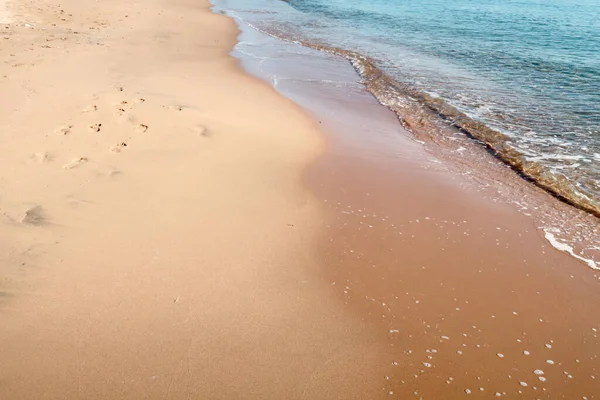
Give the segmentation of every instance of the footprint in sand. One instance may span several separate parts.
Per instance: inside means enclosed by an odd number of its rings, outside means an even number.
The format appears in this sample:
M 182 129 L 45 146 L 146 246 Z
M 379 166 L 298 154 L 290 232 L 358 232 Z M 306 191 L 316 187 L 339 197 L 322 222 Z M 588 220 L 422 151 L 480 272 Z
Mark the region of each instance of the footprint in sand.
M 112 178 L 122 174 L 122 171 L 118 169 L 110 167 L 101 167 L 96 173 L 98 176 L 108 178 Z
M 39 226 L 44 224 L 46 221 L 44 214 L 44 210 L 40 205 L 36 205 L 27 209 L 24 213 L 20 220 L 21 224 L 26 224 Z
M 88 126 L 88 130 L 91 132 L 99 132 L 101 129 L 102 124 L 100 123 L 98 124 L 93 124 Z
M 73 208 L 79 208 L 82 206 L 86 205 L 91 204 L 91 202 L 80 198 L 74 195 L 67 195 L 66 198 L 66 204 Z
M 211 135 L 210 131 L 205 126 L 201 125 L 196 125 L 191 128 L 193 132 L 199 136 L 210 137 Z
M 129 107 L 129 105 L 127 101 L 121 101 L 113 105 L 116 107 L 114 114 L 117 116 L 121 116 L 124 115 L 127 111 Z
M 91 104 L 82 109 L 82 112 L 86 113 L 93 112 L 97 111 L 98 109 L 97 105 L 93 104 Z
M 38 163 L 44 163 L 52 161 L 53 157 L 49 154 L 46 152 L 39 152 L 34 154 L 29 158 L 34 161 Z
M 128 145 L 124 142 L 121 142 L 116 145 L 112 147 L 111 147 L 110 151 L 115 153 L 119 153 Z
M 80 157 L 72 160 L 68 163 L 62 166 L 64 167 L 61 168 L 66 169 L 71 169 L 75 168 L 80 165 L 85 163 L 88 162 L 88 159 L 84 157 Z
M 147 131 L 149 127 L 147 126 L 149 125 L 141 124 L 137 124 L 135 128 L 135 131 L 139 133 L 142 133 Z
M 71 130 L 73 126 L 71 125 L 62 125 L 54 130 L 54 133 L 58 135 L 67 135 Z

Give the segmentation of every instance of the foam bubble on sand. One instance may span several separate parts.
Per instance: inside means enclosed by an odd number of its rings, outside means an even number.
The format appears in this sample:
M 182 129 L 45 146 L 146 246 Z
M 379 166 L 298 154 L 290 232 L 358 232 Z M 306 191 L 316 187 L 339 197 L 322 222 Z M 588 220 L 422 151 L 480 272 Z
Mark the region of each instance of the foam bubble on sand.
M 600 270 L 600 268 L 594 260 L 585 258 L 575 253 L 572 247 L 568 245 L 557 240 L 553 233 L 548 229 L 544 229 L 545 237 L 551 245 L 555 248 L 560 251 L 566 252 L 575 258 L 585 263 L 591 268 L 596 270 Z M 556 232 L 556 230 L 553 231 Z

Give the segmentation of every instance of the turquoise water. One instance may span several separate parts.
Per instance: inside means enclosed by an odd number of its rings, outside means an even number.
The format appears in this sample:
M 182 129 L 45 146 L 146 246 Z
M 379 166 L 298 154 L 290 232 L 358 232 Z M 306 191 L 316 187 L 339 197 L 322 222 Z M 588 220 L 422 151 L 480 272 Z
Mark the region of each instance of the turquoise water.
M 380 101 L 389 106 L 400 103 L 404 95 L 421 100 L 492 147 L 505 161 L 574 202 L 600 208 L 600 0 L 551 0 L 543 1 L 479 0 L 290 0 L 286 2 L 279 0 L 222 0 L 217 3 L 235 16 L 262 31 L 317 47 L 349 51 L 348 55 L 365 81 L 377 79 L 385 72 L 385 84 L 373 84 L 368 87 Z M 357 61 L 357 54 L 368 57 L 368 67 Z M 403 110 L 395 108 L 401 117 Z

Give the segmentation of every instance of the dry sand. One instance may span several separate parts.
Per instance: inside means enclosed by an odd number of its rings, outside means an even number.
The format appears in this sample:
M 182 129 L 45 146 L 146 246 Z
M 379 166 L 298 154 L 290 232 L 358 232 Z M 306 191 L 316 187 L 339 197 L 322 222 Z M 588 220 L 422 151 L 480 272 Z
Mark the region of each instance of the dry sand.
M 0 400 L 14 399 L 369 398 L 382 389 L 374 377 L 379 374 L 380 335 L 330 296 L 327 285 L 313 275 L 317 260 L 312 249 L 320 221 L 324 218 L 319 204 L 301 185 L 301 173 L 323 148 L 313 122 L 270 87 L 242 73 L 228 53 L 238 34 L 232 20 L 210 13 L 207 1 L 188 0 L 104 1 L 15 1 L 12 5 L 14 24 L 1 26 L 0 121 Z
M 7 24 L 11 22 L 9 16 L 10 18 L 10 15 L 7 8 L 7 2 L 6 0 L 2 0 L 1 2 L 0 0 L 0 24 Z

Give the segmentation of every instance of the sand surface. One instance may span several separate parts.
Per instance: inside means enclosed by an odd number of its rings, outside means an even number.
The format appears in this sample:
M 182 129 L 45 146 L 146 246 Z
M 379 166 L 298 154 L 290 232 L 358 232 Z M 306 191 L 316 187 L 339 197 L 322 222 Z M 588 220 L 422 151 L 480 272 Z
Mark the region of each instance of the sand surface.
M 458 399 L 468 395 L 479 398 L 592 399 L 600 392 L 597 367 L 600 329 L 596 304 L 600 302 L 600 274 L 586 263 L 557 250 L 545 237 L 547 227 L 577 226 L 581 236 L 571 238 L 578 246 L 597 243 L 599 224 L 596 218 L 559 201 L 525 181 L 469 139 L 454 135 L 455 147 L 414 140 L 416 136 L 402 128 L 395 114 L 379 104 L 359 83 L 351 66 L 343 60 L 250 32 L 239 40 L 253 43 L 254 58 L 239 54 L 248 70 L 270 83 L 273 75 L 286 77 L 277 81 L 277 89 L 308 110 L 319 121 L 328 144 L 324 155 L 309 167 L 308 183 L 328 211 L 319 242 L 323 278 L 330 282 L 331 293 L 384 336 L 387 349 L 380 361 L 385 373 L 376 377 L 382 388 L 379 398 Z M 325 76 L 337 76 L 337 81 L 316 79 Z
M 379 363 L 385 367 L 383 376 L 377 377 L 383 389 L 379 398 L 459 399 L 464 398 L 583 399 L 599 398 L 600 388 L 598 364 L 600 323 L 596 306 L 600 301 L 600 274 L 584 262 L 554 248 L 545 238 L 536 209 L 552 208 L 575 224 L 578 218 L 596 229 L 589 234 L 597 239 L 598 220 L 557 200 L 517 176 L 480 148 L 464 150 L 479 158 L 479 172 L 468 168 L 474 164 L 459 164 L 444 158 L 437 148 L 416 141 L 398 123 L 395 115 L 380 105 L 367 93 L 337 89 L 341 93 L 320 95 L 312 83 L 296 86 L 297 98 L 320 119 L 328 140 L 327 152 L 310 169 L 309 184 L 330 213 L 320 246 L 324 266 L 321 276 L 331 282 L 331 292 L 386 337 L 387 351 Z M 535 206 L 523 211 L 523 204 Z
M 10 16 L 9 12 L 7 8 L 7 1 L 5 0 L 1 0 L 0 3 L 0 24 L 6 24 L 10 23 Z
M 531 219 L 497 196 L 489 182 L 462 178 L 459 169 L 440 162 L 398 126 L 396 118 L 374 102 L 334 102 L 320 106 L 333 116 L 354 115 L 343 124 L 316 121 L 264 83 L 243 73 L 229 54 L 238 33 L 231 19 L 210 13 L 207 2 L 195 0 L 96 1 L 88 0 L 10 2 L 11 25 L 0 25 L 0 319 L 0 399 L 333 399 L 493 397 L 520 398 L 593 398 L 600 390 L 597 371 L 599 282 L 597 272 L 550 246 Z
M 377 333 L 329 294 L 327 283 L 314 277 L 317 261 L 312 249 L 323 210 L 301 184 L 301 173 L 323 148 L 313 121 L 265 84 L 241 72 L 229 53 L 238 31 L 230 19 L 210 13 L 207 2 L 194 0 L 104 1 L 15 1 L 11 6 L 14 23 L 1 27 L 0 118 L 0 399 L 335 398 L 368 398 L 381 389 L 375 379 L 380 350 Z

